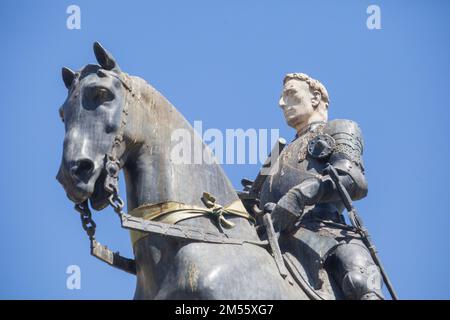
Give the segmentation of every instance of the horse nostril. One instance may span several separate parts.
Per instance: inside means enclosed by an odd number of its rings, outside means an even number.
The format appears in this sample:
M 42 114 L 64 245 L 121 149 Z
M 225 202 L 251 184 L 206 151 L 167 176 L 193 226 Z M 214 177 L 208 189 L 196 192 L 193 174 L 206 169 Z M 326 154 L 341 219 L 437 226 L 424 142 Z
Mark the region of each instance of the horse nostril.
M 74 166 L 72 166 L 71 170 L 71 174 L 73 177 L 86 183 L 89 179 L 94 169 L 94 162 L 88 159 L 81 159 L 77 161 L 76 161 Z

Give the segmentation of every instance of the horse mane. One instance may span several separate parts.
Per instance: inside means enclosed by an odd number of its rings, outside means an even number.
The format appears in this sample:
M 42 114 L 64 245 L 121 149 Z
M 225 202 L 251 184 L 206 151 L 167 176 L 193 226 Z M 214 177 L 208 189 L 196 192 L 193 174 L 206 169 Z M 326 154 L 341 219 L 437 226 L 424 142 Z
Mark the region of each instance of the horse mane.
M 133 95 L 127 99 L 134 99 L 135 103 L 130 104 L 130 111 L 128 116 L 133 118 L 129 120 L 134 122 L 134 126 L 142 129 L 136 130 L 134 134 L 140 134 L 144 132 L 144 140 L 149 138 L 155 140 L 147 140 L 148 148 L 152 154 L 153 160 L 163 165 L 157 169 L 162 177 L 161 183 L 165 178 L 170 187 L 163 187 L 165 195 L 161 195 L 164 201 L 169 200 L 194 205 L 203 205 L 200 199 L 203 191 L 211 192 L 223 206 L 238 200 L 237 194 L 228 178 L 212 152 L 199 135 L 181 113 L 156 89 L 145 80 L 137 76 L 132 76 L 122 71 L 121 78 L 125 86 L 128 86 Z M 171 134 L 175 129 L 184 129 L 191 133 L 191 143 L 193 148 L 194 139 L 200 139 L 202 144 L 202 154 L 211 159 L 200 164 L 175 164 L 170 160 Z M 186 189 L 186 184 L 194 178 L 197 180 L 196 186 L 198 190 L 194 192 L 195 188 Z M 131 141 L 140 141 L 143 137 L 133 136 L 129 137 Z M 152 144 L 158 145 L 155 152 Z M 162 157 L 157 160 L 158 154 Z
M 138 76 L 133 76 L 126 73 L 122 71 L 122 76 L 125 80 L 127 84 L 129 84 L 131 89 L 133 93 L 137 95 L 136 98 L 142 102 L 142 105 L 147 106 L 151 104 L 153 100 L 154 94 L 159 92 L 144 79 Z

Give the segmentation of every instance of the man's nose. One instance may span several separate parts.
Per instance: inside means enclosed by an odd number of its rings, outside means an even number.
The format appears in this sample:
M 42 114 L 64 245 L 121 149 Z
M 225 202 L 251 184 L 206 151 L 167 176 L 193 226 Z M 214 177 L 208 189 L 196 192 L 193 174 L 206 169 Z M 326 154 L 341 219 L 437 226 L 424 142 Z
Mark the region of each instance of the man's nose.
M 92 160 L 85 158 L 78 160 L 74 162 L 74 164 L 70 169 L 70 173 L 72 177 L 76 180 L 85 182 L 86 183 L 88 182 L 93 172 L 94 168 L 94 163 Z
M 283 110 L 286 106 L 285 102 L 282 96 L 279 100 L 279 102 L 278 102 L 280 107 L 281 107 Z

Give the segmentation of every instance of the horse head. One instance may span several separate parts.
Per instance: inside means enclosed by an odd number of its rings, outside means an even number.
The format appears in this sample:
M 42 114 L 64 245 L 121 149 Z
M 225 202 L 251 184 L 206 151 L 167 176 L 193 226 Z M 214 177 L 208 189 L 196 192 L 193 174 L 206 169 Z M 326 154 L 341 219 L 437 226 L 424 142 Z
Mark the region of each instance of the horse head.
M 68 90 L 67 98 L 59 110 L 60 115 L 65 127 L 65 134 L 62 159 L 58 173 L 56 178 L 64 188 L 69 199 L 76 203 L 80 203 L 90 198 L 93 207 L 98 210 L 104 208 L 107 204 L 107 195 L 103 188 L 105 156 L 110 152 L 116 136 L 121 127 L 121 116 L 127 92 L 122 79 L 122 73 L 115 60 L 97 41 L 94 45 L 94 52 L 99 65 L 87 65 L 77 72 L 64 67 L 61 72 L 64 83 Z M 121 144 L 118 158 L 123 157 L 124 149 Z

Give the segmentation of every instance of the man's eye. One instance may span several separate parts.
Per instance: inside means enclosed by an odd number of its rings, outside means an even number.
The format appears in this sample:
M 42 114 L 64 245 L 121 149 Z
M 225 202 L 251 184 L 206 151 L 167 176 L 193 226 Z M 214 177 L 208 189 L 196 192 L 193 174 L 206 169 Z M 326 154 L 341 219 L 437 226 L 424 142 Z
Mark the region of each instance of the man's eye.
M 285 96 L 283 97 L 287 97 L 291 96 L 291 91 L 289 90 L 285 90 L 283 94 Z
M 291 89 L 289 89 L 285 91 L 285 94 L 288 95 L 294 95 L 295 94 L 295 90 Z

